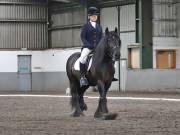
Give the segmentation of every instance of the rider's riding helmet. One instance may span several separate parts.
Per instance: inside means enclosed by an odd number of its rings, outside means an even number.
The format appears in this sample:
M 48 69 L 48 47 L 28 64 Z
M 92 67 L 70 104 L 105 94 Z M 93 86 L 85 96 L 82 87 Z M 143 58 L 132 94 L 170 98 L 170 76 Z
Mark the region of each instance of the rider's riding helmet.
M 95 7 L 89 7 L 88 10 L 88 16 L 97 15 L 99 15 L 99 10 Z

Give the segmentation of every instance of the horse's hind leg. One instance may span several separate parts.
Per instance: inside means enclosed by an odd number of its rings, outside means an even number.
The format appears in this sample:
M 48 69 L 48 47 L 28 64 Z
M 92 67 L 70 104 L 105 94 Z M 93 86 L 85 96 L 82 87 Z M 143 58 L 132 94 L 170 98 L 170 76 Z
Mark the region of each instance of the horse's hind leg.
M 83 115 L 82 111 L 80 107 L 79 100 L 79 96 L 78 91 L 79 87 L 79 83 L 74 81 L 75 82 L 71 82 L 70 85 L 72 98 L 71 99 L 71 103 L 73 111 L 71 115 L 74 117 L 80 117 L 78 116 Z
M 84 101 L 84 97 L 83 97 L 85 92 L 88 87 L 84 87 L 80 89 L 79 92 L 79 101 L 80 107 L 82 111 L 86 111 L 88 109 L 86 103 Z

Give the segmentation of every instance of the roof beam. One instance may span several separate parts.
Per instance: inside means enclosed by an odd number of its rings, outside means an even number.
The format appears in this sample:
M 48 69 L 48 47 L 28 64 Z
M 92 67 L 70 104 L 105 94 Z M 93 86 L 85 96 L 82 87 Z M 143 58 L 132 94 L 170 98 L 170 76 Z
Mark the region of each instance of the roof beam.
M 97 5 L 98 1 L 96 0 L 69 0 L 69 1 L 78 3 L 78 4 L 89 7 L 89 6 L 93 6 Z
M 69 0 L 51 0 L 53 1 L 60 2 L 69 3 L 71 1 Z
M 88 0 L 68 0 L 71 2 L 75 2 L 81 5 L 82 5 L 86 6 L 88 2 Z
M 106 7 L 115 6 L 120 5 L 118 6 L 124 5 L 135 4 L 135 0 L 112 0 L 108 1 L 102 1 L 98 3 L 99 5 L 99 7 Z

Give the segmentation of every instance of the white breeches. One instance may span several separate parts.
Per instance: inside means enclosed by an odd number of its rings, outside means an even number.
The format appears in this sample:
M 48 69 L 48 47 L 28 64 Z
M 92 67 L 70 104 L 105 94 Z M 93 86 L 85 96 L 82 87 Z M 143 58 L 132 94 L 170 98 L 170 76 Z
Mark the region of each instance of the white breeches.
M 81 51 L 81 55 L 79 61 L 83 64 L 85 64 L 88 56 L 88 55 L 93 51 L 87 48 L 83 48 L 82 53 Z

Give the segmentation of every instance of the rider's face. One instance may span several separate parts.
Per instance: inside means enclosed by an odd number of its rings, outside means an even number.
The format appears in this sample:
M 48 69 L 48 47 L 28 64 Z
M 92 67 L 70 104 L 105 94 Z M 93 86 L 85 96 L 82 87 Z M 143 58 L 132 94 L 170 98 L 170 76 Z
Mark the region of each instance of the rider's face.
M 98 15 L 91 15 L 93 16 L 89 16 L 89 18 L 92 22 L 96 22 L 98 17 L 96 16 Z

